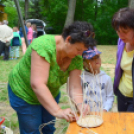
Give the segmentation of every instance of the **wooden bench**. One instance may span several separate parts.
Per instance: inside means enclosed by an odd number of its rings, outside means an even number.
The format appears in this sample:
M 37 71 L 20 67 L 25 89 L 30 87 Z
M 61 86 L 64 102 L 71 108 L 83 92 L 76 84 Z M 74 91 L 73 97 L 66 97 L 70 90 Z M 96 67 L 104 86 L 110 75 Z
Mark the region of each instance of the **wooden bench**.
M 67 130 L 66 134 L 95 134 L 90 131 L 91 130 L 96 133 L 99 134 L 134 134 L 134 113 L 120 113 L 108 112 L 103 114 L 103 121 L 104 121 L 102 125 L 96 128 L 92 128 L 86 129 L 88 128 L 82 128 L 78 126 L 76 122 L 70 123 L 70 124 Z

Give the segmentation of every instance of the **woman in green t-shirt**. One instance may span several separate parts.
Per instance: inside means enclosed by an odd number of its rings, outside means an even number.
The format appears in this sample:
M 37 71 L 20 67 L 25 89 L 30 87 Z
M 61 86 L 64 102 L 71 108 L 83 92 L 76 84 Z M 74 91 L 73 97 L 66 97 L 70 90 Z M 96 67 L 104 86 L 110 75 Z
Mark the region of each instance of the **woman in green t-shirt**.
M 95 45 L 95 41 L 93 37 L 94 33 L 92 25 L 86 22 L 77 21 L 64 29 L 62 35 L 45 35 L 38 38 L 34 40 L 28 48 L 24 56 L 18 64 L 14 68 L 11 72 L 9 76 L 9 84 L 8 88 L 10 104 L 17 113 L 19 122 L 20 132 L 22 134 L 39 134 L 39 125 L 50 121 L 55 119 L 55 117 L 65 119 L 68 121 L 75 121 L 74 112 L 70 109 L 61 109 L 58 104 L 60 95 L 59 89 L 63 84 L 67 82 L 67 78 L 69 77 L 69 95 L 75 102 L 78 110 L 81 111 L 81 105 L 83 98 L 74 97 L 77 94 L 82 94 L 82 89 L 80 79 L 81 72 L 83 65 L 82 58 L 81 56 L 84 50 L 86 50 L 90 47 Z M 55 130 L 54 125 L 49 125 L 43 129 L 43 133 L 48 134 L 53 134 L 54 130 Z M 86 115 L 88 110 L 85 110 L 84 114 Z

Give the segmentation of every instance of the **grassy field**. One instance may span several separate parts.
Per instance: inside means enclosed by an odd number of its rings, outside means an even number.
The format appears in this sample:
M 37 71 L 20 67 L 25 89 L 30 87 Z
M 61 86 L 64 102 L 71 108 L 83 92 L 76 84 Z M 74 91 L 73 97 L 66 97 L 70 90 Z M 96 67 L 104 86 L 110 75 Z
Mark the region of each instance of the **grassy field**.
M 13 68 L 20 60 L 22 57 L 22 53 L 20 58 L 16 60 L 4 61 L 3 61 L 1 56 L 0 58 L 0 116 L 2 116 L 6 117 L 6 120 L 4 124 L 5 125 L 12 128 L 14 132 L 14 134 L 19 134 L 19 131 L 18 126 L 19 128 L 17 117 L 15 111 L 10 107 L 8 97 L 7 88 L 8 76 L 10 72 Z M 111 76 L 112 80 L 114 79 L 114 71 L 116 60 L 116 54 L 117 46 L 103 46 L 99 45 L 98 48 L 102 53 L 101 55 L 102 61 L 102 65 L 101 69 L 105 71 L 107 74 Z M 69 107 L 68 100 L 69 99 L 63 96 L 66 95 L 66 84 L 61 87 L 61 96 L 60 103 L 59 105 L 63 108 Z M 64 131 L 62 133 L 64 134 L 68 125 L 64 120 L 59 120 L 61 121 L 57 121 L 56 126 L 57 130 L 57 134 L 59 134 L 59 130 L 61 133 L 62 129 Z M 112 111 L 116 111 L 116 99 L 112 110 Z

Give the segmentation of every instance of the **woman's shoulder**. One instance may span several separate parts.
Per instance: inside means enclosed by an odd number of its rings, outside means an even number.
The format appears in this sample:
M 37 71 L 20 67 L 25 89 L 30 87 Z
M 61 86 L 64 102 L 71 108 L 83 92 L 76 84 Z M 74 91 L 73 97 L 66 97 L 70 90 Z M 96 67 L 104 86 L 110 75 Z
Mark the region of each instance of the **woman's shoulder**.
M 55 46 L 56 44 L 55 43 L 55 39 L 53 35 L 44 35 L 42 36 L 41 36 L 35 39 L 34 40 L 32 44 L 35 45 L 39 45 L 46 48 L 51 48 L 52 49 L 57 46 Z
M 55 40 L 54 36 L 50 35 L 44 35 L 42 36 L 41 36 L 33 40 L 33 41 L 30 45 L 32 49 L 36 51 L 39 55 L 46 58 L 47 57 L 49 57 L 49 60 L 56 51 L 56 47 Z M 50 63 L 50 60 L 49 61 Z
M 124 46 L 126 44 L 122 41 L 123 40 L 119 38 L 118 41 L 118 47 L 123 45 Z

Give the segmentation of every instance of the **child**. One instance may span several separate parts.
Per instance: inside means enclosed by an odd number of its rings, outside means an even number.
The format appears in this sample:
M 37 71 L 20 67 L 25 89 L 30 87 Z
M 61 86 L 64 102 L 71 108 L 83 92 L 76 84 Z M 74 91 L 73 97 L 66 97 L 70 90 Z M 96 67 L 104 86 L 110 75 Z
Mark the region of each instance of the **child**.
M 86 92 L 87 97 L 90 97 L 90 101 L 89 102 L 89 98 L 84 98 L 84 101 L 89 104 L 90 108 L 90 111 L 94 111 L 93 104 L 94 103 L 99 109 L 100 104 L 101 100 L 102 97 L 102 103 L 103 111 L 107 112 L 108 111 L 111 109 L 114 101 L 113 86 L 111 78 L 105 72 L 100 70 L 101 64 L 101 60 L 100 56 L 101 52 L 99 52 L 95 47 L 94 49 L 90 49 L 86 51 L 84 51 L 82 57 L 83 55 L 83 60 L 84 70 L 81 77 L 82 78 L 83 88 L 83 92 Z M 100 94 L 101 92 L 101 96 Z
M 37 38 L 37 28 L 36 24 L 32 24 L 33 34 L 33 39 Z
M 28 38 L 28 45 L 30 45 L 33 39 L 33 30 L 31 26 L 31 23 L 29 21 L 26 25 L 28 29 L 27 40 Z
M 11 58 L 9 59 L 14 59 L 12 58 L 16 59 L 19 57 L 19 46 L 23 45 L 22 44 L 22 42 L 18 32 L 16 31 L 18 31 L 17 27 L 13 27 L 13 39 L 11 41 L 11 45 L 10 54 Z M 14 57 L 15 54 L 15 58 Z

